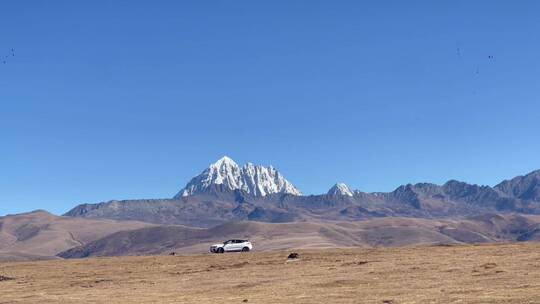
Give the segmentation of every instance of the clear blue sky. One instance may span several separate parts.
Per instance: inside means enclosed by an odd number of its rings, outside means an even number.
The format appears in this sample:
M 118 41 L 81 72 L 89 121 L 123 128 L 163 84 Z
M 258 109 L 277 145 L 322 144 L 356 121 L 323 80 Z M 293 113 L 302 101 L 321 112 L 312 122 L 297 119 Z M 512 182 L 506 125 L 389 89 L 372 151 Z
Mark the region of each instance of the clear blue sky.
M 60 214 L 79 203 L 120 199 L 172 197 L 191 177 L 225 154 L 241 163 L 248 161 L 274 165 L 305 193 L 323 193 L 338 180 L 364 191 L 389 191 L 404 183 L 427 181 L 443 184 L 448 178 L 492 186 L 501 180 L 540 168 L 540 1 L 308 1 L 102 1 L 6 1 L 0 11 L 0 56 L 9 55 L 12 47 L 16 53 L 0 66 L 0 214 L 22 212 L 40 208 Z

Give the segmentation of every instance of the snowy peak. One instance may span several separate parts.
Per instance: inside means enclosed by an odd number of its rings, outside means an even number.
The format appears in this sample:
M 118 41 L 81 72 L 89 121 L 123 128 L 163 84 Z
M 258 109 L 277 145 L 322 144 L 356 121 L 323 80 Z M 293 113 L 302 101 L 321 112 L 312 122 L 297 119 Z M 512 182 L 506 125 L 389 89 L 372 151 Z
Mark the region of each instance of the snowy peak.
M 241 167 L 229 157 L 225 156 L 212 164 L 199 175 L 193 178 L 174 198 L 182 197 L 205 192 L 213 185 L 223 185 L 226 189 L 233 190 L 242 190 L 254 196 L 264 196 L 275 193 L 284 193 L 296 195 L 301 195 L 300 191 L 272 166 L 266 167 L 259 165 L 248 163 Z
M 216 162 L 210 165 L 208 169 L 206 169 L 201 175 L 206 175 L 206 179 L 203 182 L 204 185 L 215 184 L 225 184 L 230 189 L 238 189 L 239 183 L 240 168 L 230 157 L 224 156 Z
M 233 160 L 227 156 L 223 156 L 222 158 L 217 161 L 213 164 L 210 165 L 210 167 L 220 167 L 224 166 L 229 167 L 238 167 L 237 163 Z
M 353 193 L 347 185 L 343 183 L 336 183 L 328 192 L 327 194 L 333 196 L 351 196 L 351 198 L 354 194 Z

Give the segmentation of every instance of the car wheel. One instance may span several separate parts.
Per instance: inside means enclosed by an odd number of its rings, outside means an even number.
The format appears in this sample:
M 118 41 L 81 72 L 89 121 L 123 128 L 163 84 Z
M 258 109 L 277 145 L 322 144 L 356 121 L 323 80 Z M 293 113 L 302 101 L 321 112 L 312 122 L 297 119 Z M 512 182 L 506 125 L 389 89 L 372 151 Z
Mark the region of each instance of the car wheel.
M 251 250 L 247 247 L 243 247 L 245 248 L 242 248 L 242 252 L 247 252 Z
M 217 252 L 220 253 L 224 253 L 224 249 L 223 248 L 219 248 Z

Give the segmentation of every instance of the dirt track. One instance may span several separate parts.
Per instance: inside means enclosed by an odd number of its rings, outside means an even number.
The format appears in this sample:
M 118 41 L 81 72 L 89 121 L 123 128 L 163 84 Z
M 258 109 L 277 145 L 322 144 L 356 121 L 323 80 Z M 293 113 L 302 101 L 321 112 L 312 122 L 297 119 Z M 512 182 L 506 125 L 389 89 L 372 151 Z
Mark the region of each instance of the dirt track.
M 307 303 L 540 303 L 540 244 L 531 244 L 371 249 L 338 249 L 299 251 L 301 259 L 290 263 L 286 259 L 289 252 L 258 252 L 216 255 L 104 258 L 81 260 L 61 260 L 24 263 L 10 263 L 0 264 L 0 275 L 15 279 L 0 281 L 0 303 L 246 303 Z

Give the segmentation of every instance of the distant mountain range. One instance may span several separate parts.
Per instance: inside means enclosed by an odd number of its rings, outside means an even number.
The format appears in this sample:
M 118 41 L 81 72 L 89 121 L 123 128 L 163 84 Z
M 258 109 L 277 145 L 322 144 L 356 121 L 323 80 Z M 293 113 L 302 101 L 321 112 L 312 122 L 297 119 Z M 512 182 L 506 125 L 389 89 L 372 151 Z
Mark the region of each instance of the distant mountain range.
M 60 217 L 41 211 L 0 217 L 0 261 L 20 261 L 41 259 L 150 254 L 166 254 L 172 251 L 191 253 L 208 251 L 208 244 L 228 238 L 248 238 L 255 242 L 257 250 L 318 247 L 430 245 L 519 241 L 540 241 L 540 170 L 505 181 L 494 187 L 474 185 L 452 180 L 442 185 L 424 183 L 403 185 L 391 192 L 367 193 L 352 189 L 343 183 L 336 183 L 324 195 L 304 195 L 275 168 L 249 164 L 241 166 L 225 156 L 195 177 L 173 198 L 114 201 L 79 205 Z
M 463 217 L 480 215 L 486 213 L 505 213 L 540 214 L 540 171 L 535 171 L 525 176 L 518 177 L 505 181 L 494 187 L 474 185 L 452 180 L 442 185 L 424 183 L 403 185 L 389 193 L 367 193 L 351 189 L 343 183 L 337 183 L 326 194 L 304 196 L 298 189 L 273 167 L 266 167 L 249 163 L 241 167 L 228 157 L 223 157 L 189 182 L 173 199 L 164 199 L 111 201 L 95 204 L 82 204 L 67 212 L 65 216 L 127 220 L 135 220 L 160 224 L 179 224 L 200 227 L 209 227 L 233 220 L 247 220 L 276 223 L 303 221 L 338 220 L 353 221 L 361 219 L 392 216 L 426 218 Z

